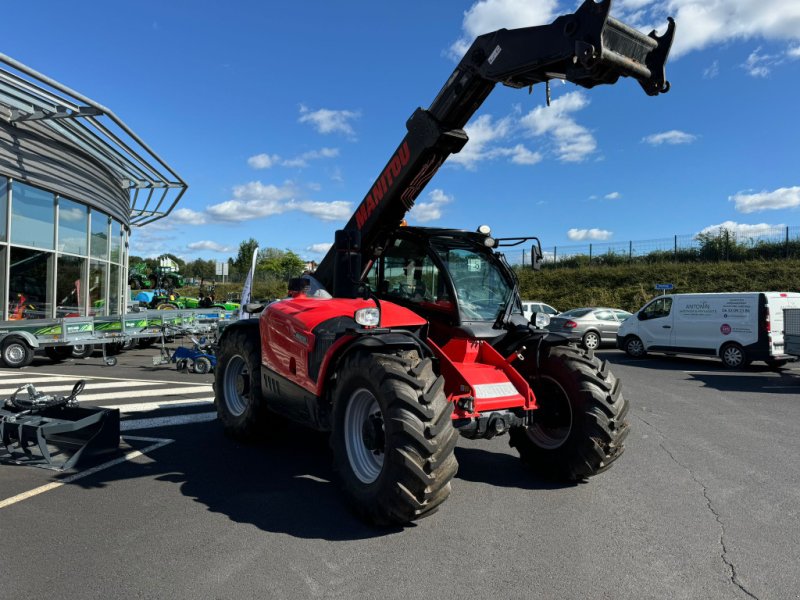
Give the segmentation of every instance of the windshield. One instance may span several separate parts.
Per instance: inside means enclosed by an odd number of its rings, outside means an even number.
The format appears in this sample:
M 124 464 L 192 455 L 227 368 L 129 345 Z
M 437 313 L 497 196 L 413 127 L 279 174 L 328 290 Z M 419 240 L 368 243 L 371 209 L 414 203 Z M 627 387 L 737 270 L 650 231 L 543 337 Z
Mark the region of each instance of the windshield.
M 449 272 L 455 289 L 460 316 L 463 321 L 494 321 L 508 299 L 513 290 L 510 282 L 506 280 L 499 268 L 487 252 L 482 252 L 466 247 L 454 247 L 434 242 L 433 247 Z

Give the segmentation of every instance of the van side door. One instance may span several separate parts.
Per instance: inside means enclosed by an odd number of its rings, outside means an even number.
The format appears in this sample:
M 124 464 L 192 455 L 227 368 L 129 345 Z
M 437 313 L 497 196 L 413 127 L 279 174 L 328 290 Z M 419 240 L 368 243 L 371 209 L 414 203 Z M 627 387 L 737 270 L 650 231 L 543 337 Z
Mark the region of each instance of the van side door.
M 638 330 L 647 350 L 662 350 L 669 349 L 672 345 L 672 331 L 674 320 L 672 309 L 673 298 L 669 296 L 663 296 L 654 300 L 638 312 L 636 317 L 639 321 Z

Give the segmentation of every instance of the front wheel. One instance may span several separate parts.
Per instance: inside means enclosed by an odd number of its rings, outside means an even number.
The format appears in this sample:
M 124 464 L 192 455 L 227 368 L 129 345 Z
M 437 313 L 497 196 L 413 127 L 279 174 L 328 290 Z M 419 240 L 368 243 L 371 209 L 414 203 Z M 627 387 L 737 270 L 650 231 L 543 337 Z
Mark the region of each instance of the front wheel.
M 458 467 L 454 452 L 458 435 L 451 422 L 453 405 L 447 401 L 443 389 L 444 379 L 433 372 L 432 361 L 428 358 L 421 359 L 415 350 L 386 354 L 357 351 L 345 359 L 337 373 L 337 387 L 334 399 L 334 424 L 331 439 L 335 465 L 344 491 L 357 513 L 369 522 L 378 525 L 404 524 L 431 514 L 449 497 L 451 480 Z
M 628 355 L 633 358 L 643 358 L 646 354 L 646 349 L 641 339 L 636 336 L 630 336 L 625 339 L 623 348 Z
M 270 418 L 260 383 L 261 357 L 259 331 L 257 326 L 239 327 L 222 338 L 218 352 L 214 388 L 217 413 L 226 434 L 236 439 L 252 439 L 264 429 Z
M 6 366 L 10 368 L 21 368 L 29 365 L 33 361 L 34 355 L 34 350 L 23 340 L 19 338 L 8 338 L 2 344 L 2 359 Z
M 608 361 L 598 361 L 593 355 L 573 346 L 556 346 L 545 350 L 540 362 L 539 374 L 527 374 L 539 406 L 532 416 L 532 421 L 528 426 L 511 428 L 509 444 L 518 450 L 523 462 L 549 478 L 574 482 L 583 480 L 606 470 L 624 452 L 623 442 L 629 431 L 629 424 L 625 419 L 629 406 L 621 394 L 621 383 L 608 369 Z

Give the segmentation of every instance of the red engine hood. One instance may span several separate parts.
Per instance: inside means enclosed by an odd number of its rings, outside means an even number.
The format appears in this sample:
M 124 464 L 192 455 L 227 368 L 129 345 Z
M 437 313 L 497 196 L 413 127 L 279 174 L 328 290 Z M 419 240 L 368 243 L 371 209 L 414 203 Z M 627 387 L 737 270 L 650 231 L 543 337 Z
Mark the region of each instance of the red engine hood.
M 274 303 L 268 307 L 267 311 L 278 311 L 301 323 L 308 332 L 320 323 L 332 318 L 344 316 L 352 317 L 358 309 L 375 307 L 375 302 L 371 300 L 355 299 L 321 299 L 300 295 L 296 297 L 287 299 Z M 420 326 L 425 324 L 426 320 L 410 310 L 390 302 L 381 301 L 381 327 L 391 328 L 407 326 Z

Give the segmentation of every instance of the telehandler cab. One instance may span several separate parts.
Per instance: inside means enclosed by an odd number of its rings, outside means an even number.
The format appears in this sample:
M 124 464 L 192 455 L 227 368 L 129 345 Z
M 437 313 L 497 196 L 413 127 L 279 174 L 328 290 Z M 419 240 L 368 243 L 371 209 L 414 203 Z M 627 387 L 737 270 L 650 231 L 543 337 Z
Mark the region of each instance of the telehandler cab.
M 315 272 L 291 283 L 289 298 L 268 304 L 257 319 L 242 320 L 226 328 L 219 343 L 215 404 L 226 433 L 238 439 L 267 434 L 281 416 L 330 433 L 334 462 L 345 494 L 361 517 L 377 525 L 404 524 L 432 513 L 448 496 L 457 465 L 454 449 L 459 433 L 472 439 L 507 434 L 523 461 L 547 476 L 578 482 L 606 470 L 620 456 L 629 427 L 625 417 L 629 408 L 607 363 L 523 318 L 516 275 L 496 248 L 533 241 L 534 264 L 541 260 L 541 249 L 536 238 L 494 239 L 486 226 L 475 232 L 400 226 L 404 216 L 445 159 L 468 142 L 463 128 L 497 83 L 521 89 L 559 77 L 586 88 L 615 83 L 620 76 L 633 77 L 651 97 L 669 90 L 664 68 L 675 31 L 671 18 L 664 35 L 645 35 L 608 16 L 611 1 L 586 0 L 575 13 L 563 16 L 548 25 L 511 30 L 503 29 L 477 37 L 428 109 L 417 109 L 407 123 L 407 134 Z

